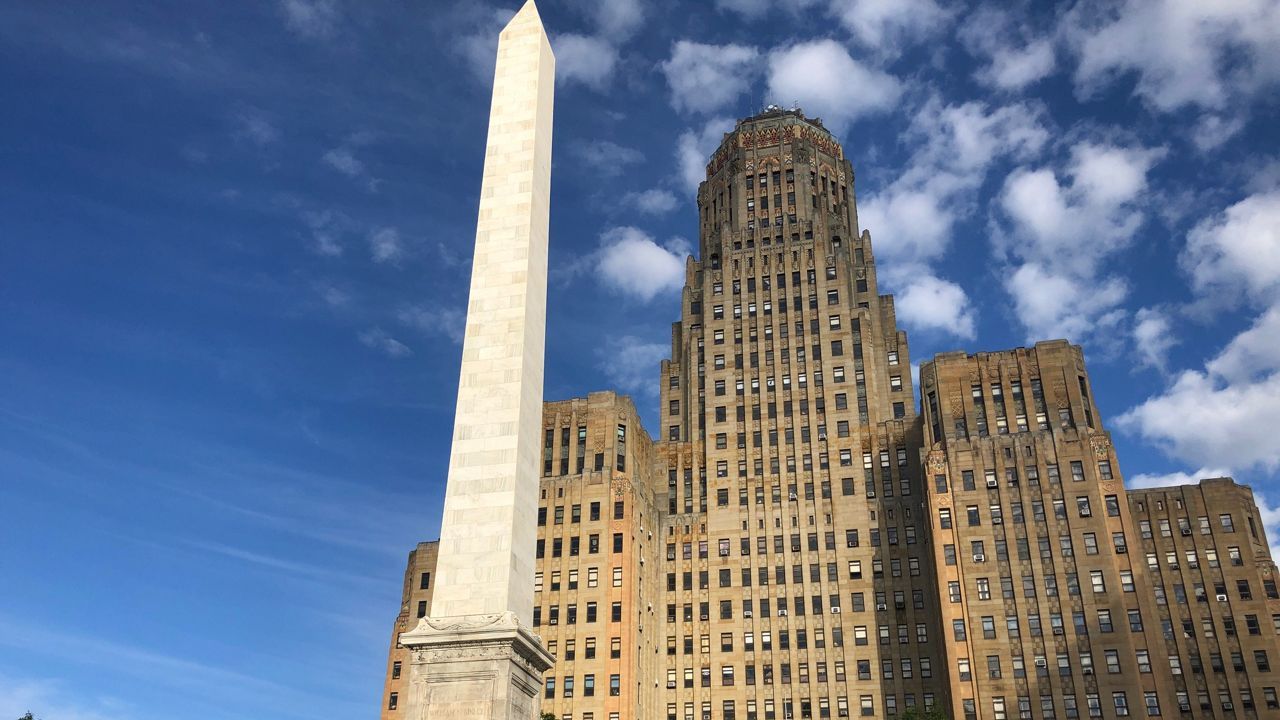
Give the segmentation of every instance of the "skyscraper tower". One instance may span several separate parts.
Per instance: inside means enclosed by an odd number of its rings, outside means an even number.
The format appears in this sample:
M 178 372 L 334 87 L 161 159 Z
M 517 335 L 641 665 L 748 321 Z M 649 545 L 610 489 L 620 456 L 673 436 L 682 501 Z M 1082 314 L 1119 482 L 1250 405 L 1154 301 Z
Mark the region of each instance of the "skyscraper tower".
M 893 714 L 903 705 L 932 703 L 942 682 L 932 679 L 936 661 L 928 641 L 937 635 L 930 559 L 917 530 L 923 511 L 907 336 L 896 327 L 892 296 L 878 294 L 870 235 L 858 231 L 853 169 L 836 139 L 815 119 L 773 106 L 737 124 L 712 157 L 698 193 L 701 260 L 688 260 L 680 321 L 673 326 L 671 360 L 662 363 L 662 435 L 668 471 L 667 510 L 663 531 L 666 548 L 667 716 L 787 718 Z M 727 660 L 713 663 L 710 645 Z

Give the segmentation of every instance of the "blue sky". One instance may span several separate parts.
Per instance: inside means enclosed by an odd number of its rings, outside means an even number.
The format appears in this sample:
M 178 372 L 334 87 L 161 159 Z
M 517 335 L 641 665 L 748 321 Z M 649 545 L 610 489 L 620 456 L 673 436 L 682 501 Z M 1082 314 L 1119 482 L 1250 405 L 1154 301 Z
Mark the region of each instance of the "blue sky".
M 0 464 L 0 718 L 31 710 L 49 720 L 373 717 L 407 550 L 437 533 L 496 35 L 515 3 L 297 0 L 173 5 L 98 2 L 0 2 Z M 553 400 L 614 387 L 633 393 L 648 418 L 655 416 L 657 363 L 666 351 L 687 252 L 697 244 L 694 193 L 705 159 L 733 120 L 767 103 L 798 104 L 836 130 L 856 168 L 861 221 L 873 234 L 883 290 L 895 292 L 915 362 L 946 349 L 1001 349 L 1062 335 L 1085 345 L 1097 394 L 1130 481 L 1145 485 L 1228 471 L 1280 503 L 1280 94 L 1280 1 L 1207 3 L 1137 0 L 944 6 L 929 0 L 545 0 L 540 7 L 558 57 L 546 394 Z

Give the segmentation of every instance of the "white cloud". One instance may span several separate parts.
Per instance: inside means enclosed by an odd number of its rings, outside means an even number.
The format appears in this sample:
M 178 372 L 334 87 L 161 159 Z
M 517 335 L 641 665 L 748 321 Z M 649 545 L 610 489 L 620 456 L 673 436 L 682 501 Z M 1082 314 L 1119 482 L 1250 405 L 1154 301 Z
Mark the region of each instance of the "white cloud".
M 360 143 L 365 140 L 354 140 L 338 147 L 326 151 L 321 159 L 324 164 L 350 178 L 362 182 L 370 192 L 376 192 L 382 181 L 370 175 L 364 162 L 355 156 L 352 145 Z
M 601 236 L 602 246 L 595 256 L 595 264 L 607 286 L 646 302 L 663 292 L 674 292 L 684 284 L 686 257 L 691 251 L 687 242 L 680 238 L 674 238 L 661 246 L 651 237 L 635 227 L 616 227 L 608 230 Z
M 1015 314 L 1027 331 L 1028 343 L 1039 340 L 1064 338 L 1077 343 L 1099 330 L 1116 327 L 1123 318 L 1123 312 L 1119 307 L 1127 295 L 1127 285 L 1121 278 L 1081 278 L 1049 269 L 1038 263 L 1031 262 L 1017 267 L 1005 282 L 1005 288 L 1013 298 Z
M 322 39 L 334 35 L 339 17 L 339 12 L 336 0 L 281 0 L 281 6 L 284 13 L 287 27 L 300 36 L 311 39 Z
M 351 177 L 357 177 L 364 174 L 365 170 L 364 164 L 354 156 L 350 149 L 345 147 L 340 147 L 329 150 L 323 155 L 322 159 L 326 164 L 342 173 Z
M 1201 479 L 1221 477 L 1230 477 L 1230 470 L 1202 468 L 1192 473 L 1178 471 L 1164 474 L 1138 474 L 1128 478 L 1126 486 L 1132 489 L 1139 489 L 1191 484 L 1195 484 Z
M 917 275 L 899 288 L 895 296 L 895 307 L 897 318 L 905 324 L 914 328 L 942 332 L 964 339 L 972 339 L 976 336 L 974 314 L 965 291 L 954 283 L 929 275 Z
M 1270 374 L 1280 369 L 1280 356 L 1277 352 L 1280 347 L 1280 303 L 1266 311 L 1246 330 L 1236 336 L 1217 357 L 1207 363 L 1206 369 L 1212 375 L 1232 383 L 1248 383 L 1263 380 Z
M 410 356 L 414 353 L 410 348 L 390 335 L 380 328 L 372 328 L 359 333 L 358 338 L 363 345 L 370 348 L 381 352 L 391 358 L 401 358 Z
M 1118 9 L 1089 2 L 1080 3 L 1066 16 L 1065 34 L 1080 57 L 1075 76 L 1078 91 L 1087 95 L 1114 81 L 1136 74 L 1135 93 L 1154 108 L 1167 112 L 1188 106 L 1217 110 L 1227 107 L 1235 97 L 1248 94 L 1275 80 L 1280 69 L 1280 2 L 1273 0 L 1238 0 L 1231 2 L 1186 2 L 1182 0 L 1126 0 Z
M 622 173 L 627 167 L 644 161 L 644 154 L 633 148 L 623 146 L 609 140 L 594 140 L 571 145 L 570 152 L 599 175 L 606 177 L 613 177 Z
M 633 336 L 612 336 L 607 339 L 604 347 L 597 352 L 598 367 L 604 375 L 620 389 L 626 392 L 644 395 L 655 395 L 657 386 L 656 380 L 662 360 L 667 358 L 670 350 L 669 345 L 648 342 Z
M 639 192 L 628 193 L 623 199 L 624 204 L 630 205 L 640 212 L 648 214 L 664 214 L 672 211 L 677 207 L 678 201 L 674 194 L 667 190 L 655 188 Z
M 831 0 L 829 10 L 860 42 L 868 46 L 896 54 L 900 45 L 917 42 L 930 37 L 946 25 L 950 16 L 933 0 Z
M 1004 6 L 987 5 L 969 14 L 959 31 L 959 36 L 966 49 L 979 60 L 985 60 L 986 64 L 975 72 L 975 78 L 987 86 L 1006 91 L 1018 91 L 1050 75 L 1057 64 L 1053 41 L 1048 38 L 1037 38 L 1028 26 L 1014 17 L 1015 12 Z
M 344 251 L 340 236 L 345 232 L 348 221 L 344 216 L 331 210 L 323 211 L 303 211 L 302 216 L 303 222 L 309 227 L 312 243 L 312 249 L 321 256 L 334 257 L 340 256 Z
M 932 262 L 945 253 L 955 220 L 975 209 L 975 194 L 995 162 L 1004 158 L 1025 159 L 1040 151 L 1050 137 L 1045 125 L 1040 107 L 1024 103 L 992 108 L 977 102 L 946 106 L 936 97 L 925 103 L 915 114 L 903 140 L 917 148 L 903 173 L 884 189 L 859 203 L 859 222 L 881 240 L 876 249 L 888 268 Z
M 774 50 L 768 58 L 768 83 L 770 95 L 786 104 L 794 101 L 803 107 L 811 117 L 819 115 L 835 134 L 841 135 L 853 121 L 861 117 L 890 110 L 897 105 L 903 89 L 896 78 L 854 60 L 843 45 L 833 40 L 819 40 Z
M 676 110 L 706 113 L 715 112 L 733 103 L 747 89 L 754 78 L 758 53 L 756 48 L 734 44 L 710 45 L 681 40 L 673 44 L 670 58 L 661 64 L 671 93 L 671 103 Z
M 1185 371 L 1161 394 L 1152 397 L 1117 418 L 1118 426 L 1162 447 L 1170 455 L 1194 465 L 1241 468 L 1262 467 L 1272 470 L 1280 466 L 1280 435 L 1273 430 L 1280 425 L 1280 404 L 1274 401 L 1280 394 L 1280 356 L 1275 352 L 1280 345 L 1280 307 L 1273 307 L 1257 319 L 1252 327 L 1238 336 L 1200 371 Z
M 450 48 L 463 59 L 467 67 L 477 81 L 487 84 L 492 84 L 495 67 L 498 35 L 515 14 L 515 10 L 503 7 L 495 7 L 479 0 L 460 3 L 455 12 L 443 22 L 448 29 L 447 36 L 451 44 Z
M 622 39 L 630 37 L 644 24 L 644 6 L 641 0 L 590 0 L 589 4 L 593 11 L 593 18 L 600 33 L 608 37 Z
M 1142 365 L 1156 369 L 1162 372 L 1166 369 L 1168 351 L 1177 341 L 1173 335 L 1170 319 L 1163 310 L 1156 308 L 1142 308 L 1136 313 L 1133 331 L 1134 344 Z
M 990 64 L 978 73 L 978 79 L 991 86 L 1004 90 L 1019 90 L 1044 78 L 1052 73 L 1056 64 L 1056 60 L 1052 43 L 1044 38 L 1032 42 L 1020 48 L 1010 47 L 997 48 L 991 55 Z
M 1206 152 L 1217 148 L 1229 140 L 1241 131 L 1246 123 L 1246 117 L 1242 114 L 1227 116 L 1211 114 L 1205 114 L 1197 121 L 1191 137 L 1197 148 Z
M 691 129 L 682 133 L 677 141 L 676 158 L 681 179 L 687 191 L 696 193 L 698 187 L 705 178 L 708 159 L 719 146 L 723 139 L 724 134 L 732 130 L 734 126 L 734 119 L 722 116 L 710 119 L 699 129 Z
M 253 144 L 262 147 L 278 140 L 280 135 L 279 130 L 263 112 L 255 108 L 248 108 L 238 113 L 235 118 L 237 128 L 235 133 L 237 137 L 246 139 Z
M 1009 227 L 998 227 L 995 236 L 996 250 L 1016 268 L 1004 283 L 1014 300 L 1016 315 L 1026 329 L 1029 341 L 1061 337 L 1080 343 L 1096 329 L 1114 327 L 1124 316 L 1119 307 L 1128 293 L 1121 278 L 1099 276 L 1109 257 L 1126 247 L 1145 219 L 1143 203 L 1147 186 L 1147 173 L 1165 151 L 1081 142 L 1073 147 L 1069 164 L 1062 174 L 1049 168 L 1017 170 L 1008 177 L 998 203 Z
M 898 295 L 899 316 L 908 326 L 945 332 L 970 340 L 974 335 L 974 317 L 967 296 L 957 284 L 937 277 L 931 266 L 941 260 L 947 251 L 956 221 L 977 209 L 976 195 L 992 166 L 1001 158 L 1025 158 L 1039 151 L 1049 138 L 1039 107 L 1021 104 L 993 108 L 974 102 L 945 107 L 936 96 L 924 104 L 914 115 L 902 141 L 917 148 L 900 176 L 878 193 L 867 196 L 859 205 L 859 223 L 873 234 L 881 263 L 881 281 Z
M 330 284 L 320 284 L 316 286 L 316 291 L 328 306 L 332 308 L 338 308 L 347 306 L 350 302 L 351 298 L 350 293 L 342 289 Z
M 370 252 L 373 260 L 378 263 L 396 262 L 403 256 L 404 250 L 399 232 L 396 228 L 384 227 L 375 230 L 369 237 Z
M 1231 304 L 1243 298 L 1263 306 L 1280 300 L 1280 191 L 1275 190 L 1252 195 L 1228 208 L 1224 212 L 1197 224 L 1189 234 L 1186 247 L 1179 259 L 1181 266 L 1190 276 L 1193 288 L 1213 304 Z
M 403 306 L 397 313 L 397 319 L 403 324 L 429 335 L 443 334 L 455 343 L 461 343 L 464 337 L 466 316 L 462 309 L 423 304 Z
M 604 90 L 612 78 L 617 60 L 617 49 L 609 42 L 601 38 L 576 34 L 562 34 L 555 37 L 553 42 L 556 59 L 556 74 L 558 82 L 569 83 L 576 82 L 598 91 Z
M 769 9 L 771 4 L 771 0 L 715 0 L 716 7 L 721 10 L 738 13 L 748 19 L 755 19 L 765 14 Z

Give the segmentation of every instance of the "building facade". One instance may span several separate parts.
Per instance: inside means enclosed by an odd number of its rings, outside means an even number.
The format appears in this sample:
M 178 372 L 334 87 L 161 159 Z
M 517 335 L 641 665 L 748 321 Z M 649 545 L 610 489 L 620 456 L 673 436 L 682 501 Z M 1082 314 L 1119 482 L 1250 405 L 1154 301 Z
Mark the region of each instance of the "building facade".
M 547 674 L 542 709 L 564 720 L 769 720 L 897 716 L 932 708 L 958 720 L 1148 717 L 1261 718 L 1275 712 L 1280 626 L 1274 567 L 1250 491 L 1224 478 L 1181 488 L 1126 492 L 1115 453 L 1093 397 L 1081 350 L 1060 340 L 998 353 L 942 354 L 921 366 L 917 406 L 906 334 L 897 328 L 892 295 L 879 294 L 871 236 L 858 228 L 853 169 L 831 133 L 798 111 L 769 108 L 726 133 L 698 193 L 700 253 L 687 261 L 681 317 L 672 327 L 670 359 L 661 363 L 658 440 L 649 439 L 630 400 L 607 392 L 545 405 L 534 624 L 558 662 Z M 430 602 L 424 546 L 410 556 L 397 637 Z M 393 637 L 382 717 L 395 718 L 397 648 Z
M 411 658 L 409 650 L 400 644 L 399 635 L 414 628 L 418 620 L 429 615 L 434 587 L 433 579 L 439 547 L 438 541 L 420 542 L 409 554 L 403 582 L 401 609 L 394 622 L 385 677 L 381 718 L 385 720 L 391 720 L 401 717 L 399 711 L 408 698 L 408 684 Z

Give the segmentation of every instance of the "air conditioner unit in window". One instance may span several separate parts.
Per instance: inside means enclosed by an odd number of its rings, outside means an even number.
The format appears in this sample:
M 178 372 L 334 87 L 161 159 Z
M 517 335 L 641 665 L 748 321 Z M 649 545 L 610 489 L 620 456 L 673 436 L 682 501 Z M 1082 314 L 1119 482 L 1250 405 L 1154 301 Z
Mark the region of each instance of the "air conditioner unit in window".
M 818 434 L 818 439 L 821 441 L 826 441 L 827 439 L 827 434 L 824 432 Z
M 789 500 L 793 501 L 797 500 L 797 496 L 796 493 L 789 493 Z
M 840 614 L 841 610 L 840 606 L 834 606 L 832 607 L 831 608 L 831 613 L 836 614 Z
M 986 478 L 986 486 L 989 488 L 998 488 L 998 480 L 995 478 Z
M 984 563 L 986 559 L 985 555 L 979 553 L 973 555 L 973 562 L 978 563 Z
M 1082 674 L 1087 675 L 1093 675 L 1094 673 L 1093 668 L 1091 666 L 1082 668 Z
M 1047 667 L 1047 659 L 1043 657 L 1036 657 L 1035 660 L 1035 665 L 1038 667 Z
M 753 618 L 753 612 L 751 611 L 744 611 L 743 613 L 743 617 L 748 619 Z
M 887 604 L 885 603 L 878 603 L 876 606 L 877 611 L 887 611 Z
M 1190 528 L 1182 528 L 1180 533 L 1184 536 L 1191 536 L 1192 532 Z
M 1225 594 L 1217 594 L 1215 599 L 1219 602 L 1227 602 L 1229 597 Z
M 785 608 L 780 608 L 777 613 L 777 615 L 781 617 L 786 616 L 787 616 L 788 612 Z
M 672 689 L 676 688 L 676 682 L 674 681 L 668 681 L 666 685 L 667 689 Z
M 706 621 L 709 619 L 707 614 L 703 614 L 699 616 L 701 621 Z

